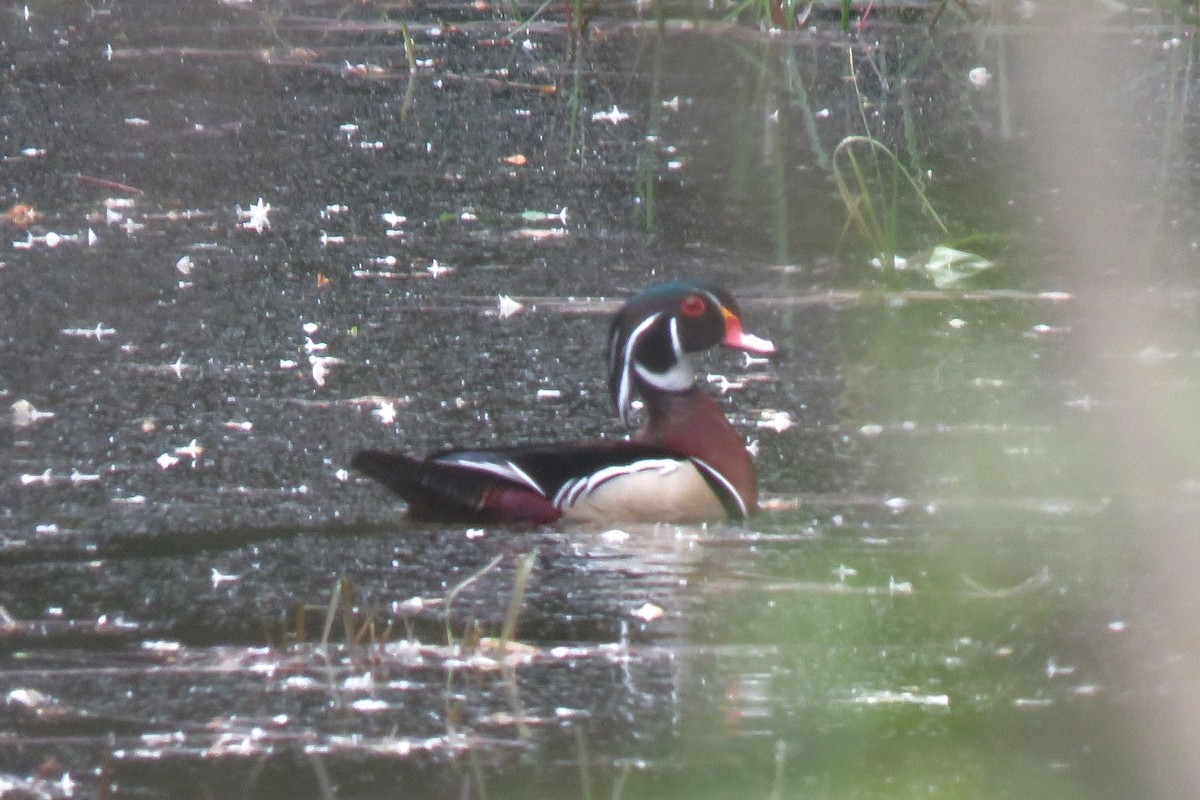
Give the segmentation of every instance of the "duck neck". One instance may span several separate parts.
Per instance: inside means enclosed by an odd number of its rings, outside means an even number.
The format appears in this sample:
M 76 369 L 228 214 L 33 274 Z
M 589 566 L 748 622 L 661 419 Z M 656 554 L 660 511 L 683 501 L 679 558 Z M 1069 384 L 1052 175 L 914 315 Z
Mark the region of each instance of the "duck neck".
M 741 437 L 729 422 L 716 402 L 696 387 L 694 381 L 689 388 L 681 392 L 661 391 L 645 384 L 641 386 L 648 422 L 633 438 L 638 441 L 668 449 L 681 455 L 700 459 L 719 472 L 733 484 L 751 511 L 756 507 L 757 489 L 755 474 L 750 456 Z

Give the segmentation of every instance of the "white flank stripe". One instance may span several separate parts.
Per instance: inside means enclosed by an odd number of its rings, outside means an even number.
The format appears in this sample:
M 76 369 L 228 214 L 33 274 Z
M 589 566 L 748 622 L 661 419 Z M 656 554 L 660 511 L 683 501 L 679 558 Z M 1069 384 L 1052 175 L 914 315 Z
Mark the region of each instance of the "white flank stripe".
M 729 480 L 713 467 L 707 463 L 700 459 L 694 457 L 689 460 L 699 468 L 703 470 L 721 484 L 736 501 L 741 514 L 742 518 L 748 518 L 749 514 L 744 500 Z
M 628 464 L 606 467 L 584 478 L 576 478 L 564 484 L 554 498 L 553 503 L 560 510 L 564 510 L 575 505 L 607 482 L 616 478 L 648 471 L 658 471 L 665 474 L 679 467 L 681 462 L 675 459 L 645 459 Z
M 468 458 L 443 458 L 436 460 L 441 463 L 450 464 L 491 474 L 525 485 L 544 497 L 545 491 L 532 477 L 510 460 L 503 463 L 473 460 Z

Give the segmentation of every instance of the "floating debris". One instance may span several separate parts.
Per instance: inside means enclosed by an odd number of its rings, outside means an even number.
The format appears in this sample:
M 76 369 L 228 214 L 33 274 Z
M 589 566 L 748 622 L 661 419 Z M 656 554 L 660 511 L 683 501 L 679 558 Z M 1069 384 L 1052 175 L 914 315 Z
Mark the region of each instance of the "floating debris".
M 708 383 L 717 385 L 719 392 L 723 395 L 732 390 L 743 389 L 746 385 L 744 381 L 730 381 L 724 374 L 708 374 L 707 379 Z
M 756 425 L 760 428 L 769 429 L 777 433 L 781 433 L 791 428 L 795 424 L 791 416 L 788 412 L 768 409 L 764 409 L 761 413 L 761 419 L 757 421 Z
M 987 86 L 991 81 L 993 77 L 992 73 L 985 67 L 981 66 L 971 69 L 968 73 L 968 81 L 976 88 L 981 89 Z
M 47 486 L 51 485 L 53 478 L 52 469 L 48 468 L 43 473 L 37 474 L 21 474 L 18 479 L 22 486 L 28 486 L 36 484 Z
M 527 222 L 543 222 L 558 219 L 562 225 L 566 225 L 568 220 L 568 208 L 564 207 L 557 212 L 545 212 L 533 210 L 526 210 L 520 213 L 520 218 Z
M 562 238 L 568 236 L 570 232 L 565 228 L 555 227 L 542 229 L 534 228 L 522 228 L 514 230 L 511 235 L 515 238 L 523 238 L 538 241 L 550 239 Z
M 93 474 L 83 473 L 77 469 L 73 469 L 69 477 L 70 482 L 74 485 L 99 482 L 102 477 L 97 473 Z
M 46 412 L 38 410 L 27 400 L 21 399 L 11 404 L 12 422 L 14 427 L 22 428 L 31 426 L 42 420 L 51 419 L 55 416 L 54 412 Z
M 263 198 L 260 196 L 255 204 L 245 209 L 238 206 L 236 210 L 240 227 L 261 234 L 270 226 L 269 215 L 271 211 L 271 205 L 264 202 Z
M 396 408 L 394 402 L 390 401 L 381 401 L 379 407 L 372 411 L 372 415 L 379 419 L 380 422 L 386 425 L 394 424 L 396 417 Z
M 197 439 L 192 439 L 187 446 L 175 448 L 174 453 L 176 455 L 189 458 L 194 461 L 200 457 L 204 453 L 204 448 L 198 445 Z
M 239 581 L 242 575 L 228 574 L 222 573 L 215 567 L 210 570 L 210 578 L 213 588 L 217 588 L 223 584 Z
M 857 693 L 854 699 L 855 704 L 876 705 L 909 704 L 926 706 L 949 707 L 950 703 L 949 695 L 943 694 L 918 694 L 910 691 L 878 690 L 865 690 Z
M 592 121 L 606 122 L 615 125 L 621 124 L 631 118 L 630 114 L 622 111 L 615 105 L 608 111 L 594 112 L 591 117 Z
M 652 622 L 664 616 L 664 611 L 660 606 L 647 602 L 642 606 L 632 611 L 631 614 L 646 622 Z
M 162 470 L 166 470 L 177 465 L 180 461 L 180 458 L 169 453 L 164 452 L 155 460 Z
M 20 229 L 24 230 L 36 224 L 40 221 L 40 215 L 34 207 L 28 204 L 22 203 L 16 203 L 0 216 L 0 220 Z
M 501 319 L 510 317 L 518 313 L 524 309 L 524 305 L 507 295 L 498 295 L 498 313 Z
M 440 265 L 437 259 L 434 259 L 430 265 L 425 269 L 435 280 L 445 274 L 453 274 L 456 270 L 452 267 L 447 267 Z
M 311 368 L 312 379 L 317 386 L 322 387 L 324 386 L 331 367 L 334 365 L 342 363 L 342 359 L 334 357 L 326 356 L 310 355 L 309 360 Z

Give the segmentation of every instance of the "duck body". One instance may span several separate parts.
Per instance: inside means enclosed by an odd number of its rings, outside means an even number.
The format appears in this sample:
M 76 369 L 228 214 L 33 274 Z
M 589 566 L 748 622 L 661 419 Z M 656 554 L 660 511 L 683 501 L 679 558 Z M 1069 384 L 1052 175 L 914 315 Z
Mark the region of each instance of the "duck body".
M 350 465 L 407 500 L 411 518 L 492 522 L 690 522 L 745 518 L 757 509 L 757 487 L 753 464 L 743 442 L 713 399 L 699 389 L 688 354 L 719 345 L 760 355 L 774 355 L 773 344 L 743 331 L 734 300 L 721 289 L 705 283 L 681 281 L 652 287 L 631 298 L 618 313 L 609 331 L 609 384 L 617 414 L 628 423 L 635 394 L 643 397 L 647 423 L 629 439 L 443 451 L 423 458 L 368 449 L 355 455 Z

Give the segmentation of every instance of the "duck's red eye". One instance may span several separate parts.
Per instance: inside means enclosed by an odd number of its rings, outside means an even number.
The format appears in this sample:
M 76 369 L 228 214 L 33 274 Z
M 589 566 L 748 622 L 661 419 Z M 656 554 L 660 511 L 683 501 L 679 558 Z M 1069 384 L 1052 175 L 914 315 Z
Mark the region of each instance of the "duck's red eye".
M 680 307 L 681 312 L 686 316 L 693 317 L 698 317 L 705 313 L 707 309 L 707 305 L 704 299 L 699 295 L 694 294 L 687 297 L 681 302 Z

